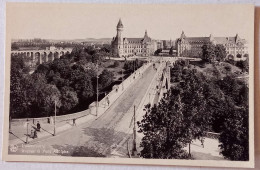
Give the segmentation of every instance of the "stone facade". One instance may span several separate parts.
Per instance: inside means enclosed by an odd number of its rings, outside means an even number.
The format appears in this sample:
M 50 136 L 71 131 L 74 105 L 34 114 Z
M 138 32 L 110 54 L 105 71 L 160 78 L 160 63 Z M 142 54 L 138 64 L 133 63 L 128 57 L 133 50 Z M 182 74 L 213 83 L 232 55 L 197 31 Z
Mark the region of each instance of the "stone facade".
M 248 52 L 248 48 L 246 40 L 239 37 L 237 33 L 235 37 L 214 37 L 211 35 L 208 37 L 186 37 L 186 35 L 182 31 L 181 37 L 176 40 L 176 44 L 177 54 L 180 57 L 200 57 L 202 54 L 202 49 L 201 47 L 205 44 L 213 43 L 214 44 L 222 44 L 225 48 L 227 53 L 227 57 L 232 58 L 237 61 L 238 60 L 244 60 L 247 58 Z
M 114 36 L 111 43 L 112 47 L 112 52 L 114 56 L 119 57 L 139 56 L 144 56 L 146 57 L 152 55 L 157 48 L 157 42 L 153 40 L 148 36 L 147 31 L 145 31 L 145 34 L 143 38 L 123 38 L 122 34 L 123 32 L 123 25 L 121 19 L 120 19 L 117 25 L 117 34 L 115 38 Z

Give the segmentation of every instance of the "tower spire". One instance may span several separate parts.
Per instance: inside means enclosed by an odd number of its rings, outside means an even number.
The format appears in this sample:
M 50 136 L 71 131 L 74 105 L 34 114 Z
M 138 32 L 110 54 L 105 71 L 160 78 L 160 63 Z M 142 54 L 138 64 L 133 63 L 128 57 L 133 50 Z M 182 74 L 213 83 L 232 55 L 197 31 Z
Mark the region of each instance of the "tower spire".
M 147 32 L 147 28 L 145 31 L 145 36 L 148 36 Z
M 117 28 L 123 28 L 123 25 L 120 17 L 118 24 L 117 23 Z

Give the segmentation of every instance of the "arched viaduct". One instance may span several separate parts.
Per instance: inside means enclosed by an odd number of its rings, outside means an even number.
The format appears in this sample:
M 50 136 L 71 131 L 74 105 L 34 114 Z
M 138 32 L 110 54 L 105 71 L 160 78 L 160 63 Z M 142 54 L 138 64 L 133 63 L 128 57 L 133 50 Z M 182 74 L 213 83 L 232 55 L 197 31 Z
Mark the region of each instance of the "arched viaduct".
M 70 53 L 71 53 L 72 49 L 73 48 L 65 48 L 67 49 L 63 49 L 41 50 L 21 50 L 11 51 L 11 56 L 16 56 L 29 59 L 33 62 L 31 63 L 41 64 L 50 61 L 52 61 L 57 58 L 61 58 L 59 57 L 65 54 Z

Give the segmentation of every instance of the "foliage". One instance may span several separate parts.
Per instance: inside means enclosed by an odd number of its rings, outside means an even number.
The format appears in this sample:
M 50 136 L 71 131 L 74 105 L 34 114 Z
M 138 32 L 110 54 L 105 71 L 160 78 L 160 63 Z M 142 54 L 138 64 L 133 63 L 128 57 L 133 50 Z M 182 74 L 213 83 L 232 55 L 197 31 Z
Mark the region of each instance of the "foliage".
M 217 44 L 215 47 L 215 53 L 217 62 L 218 61 L 222 61 L 226 58 L 227 54 L 225 47 L 221 44 Z
M 147 111 L 142 121 L 137 123 L 140 128 L 139 132 L 144 134 L 141 144 L 141 147 L 144 149 L 140 152 L 140 156 L 146 158 L 169 159 L 183 159 L 188 158 L 188 154 L 183 148 L 186 142 L 185 134 L 183 133 L 184 125 L 182 122 L 183 118 L 184 118 L 182 114 L 183 105 L 178 94 L 177 100 L 170 100 L 170 99 L 175 99 L 176 96 L 172 95 L 171 96 L 162 100 L 159 105 L 151 108 L 147 107 Z
M 217 61 L 223 61 L 225 58 L 227 54 L 227 53 L 224 46 L 222 45 L 218 45 L 220 44 L 215 45 L 211 43 L 207 44 L 204 44 L 202 47 L 202 60 L 206 62 L 210 62 L 210 63 L 216 60 Z
M 105 68 L 99 76 L 99 81 L 101 88 L 102 89 L 103 89 L 111 84 L 112 84 L 113 80 L 113 76 L 114 76 L 112 72 L 111 72 L 106 69 Z
M 215 50 L 215 46 L 212 44 L 204 44 L 202 47 L 202 60 L 206 62 L 210 62 L 214 61 L 216 57 Z
M 113 66 L 116 67 L 118 67 L 120 65 L 119 61 L 115 61 Z
M 227 106 L 225 108 L 226 112 L 226 116 L 224 119 L 224 123 L 223 130 L 221 133 L 219 141 L 221 142 L 220 149 L 221 147 L 221 152 L 224 156 L 226 158 L 231 160 L 242 161 L 248 161 L 249 159 L 249 133 L 248 128 L 249 124 L 248 113 L 248 105 L 244 108 L 239 108 L 234 105 L 232 101 L 232 99 L 227 98 L 226 103 Z
M 160 48 L 158 49 L 154 52 L 154 55 L 157 56 L 162 52 L 162 49 Z
M 124 65 L 124 69 L 128 74 L 133 72 L 139 68 L 143 65 L 143 61 L 140 61 L 137 59 L 133 61 L 126 61 Z
M 146 113 L 142 121 L 138 123 L 140 128 L 140 132 L 144 134 L 141 144 L 143 149 L 139 155 L 145 158 L 164 158 L 162 159 L 175 158 L 180 159 L 187 158 L 187 154 L 182 148 L 186 146 L 194 139 L 200 138 L 204 136 L 206 132 L 211 131 L 221 133 L 219 138 L 221 153 L 225 158 L 232 160 L 248 160 L 249 149 L 248 116 L 248 88 L 245 82 L 229 76 L 222 78 L 221 76 L 207 77 L 201 72 L 196 71 L 190 67 L 186 67 L 185 62 L 179 60 L 174 65 L 171 71 L 172 80 L 175 84 L 159 104 L 147 109 Z M 216 72 L 215 74 L 220 74 Z
M 236 62 L 236 66 L 242 69 L 243 72 L 248 72 L 249 70 L 249 64 L 248 57 L 247 59 L 243 61 L 244 60 L 241 60 Z
M 172 46 L 169 51 L 169 55 L 173 55 L 173 46 Z

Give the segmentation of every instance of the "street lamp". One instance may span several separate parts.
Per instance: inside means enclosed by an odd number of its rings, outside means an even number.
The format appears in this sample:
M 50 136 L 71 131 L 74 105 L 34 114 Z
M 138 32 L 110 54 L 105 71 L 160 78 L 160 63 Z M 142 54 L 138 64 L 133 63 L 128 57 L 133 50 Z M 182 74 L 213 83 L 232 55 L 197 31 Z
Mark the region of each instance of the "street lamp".
M 26 142 L 26 144 L 30 143 L 28 141 L 29 133 L 28 135 L 29 127 L 29 119 L 27 119 L 26 125 L 27 129 Z
M 133 156 L 137 156 L 136 140 L 136 119 L 135 108 L 135 104 L 134 106 L 134 110 L 133 123 L 134 123 L 133 126 L 133 143 L 132 154 Z
M 54 132 L 53 136 L 57 135 L 56 134 L 56 107 L 57 103 L 55 99 L 54 104 L 55 102 L 55 109 L 54 122 Z
M 97 64 L 97 76 L 96 77 L 97 83 L 96 88 L 97 94 L 96 98 L 97 96 L 96 109 L 96 116 L 98 116 L 98 105 L 99 107 L 98 98 L 99 93 L 98 90 L 98 77 L 99 79 L 98 74 L 98 62 Z

